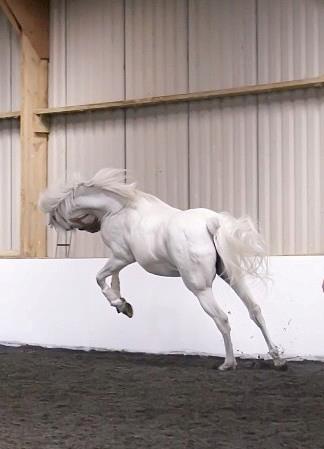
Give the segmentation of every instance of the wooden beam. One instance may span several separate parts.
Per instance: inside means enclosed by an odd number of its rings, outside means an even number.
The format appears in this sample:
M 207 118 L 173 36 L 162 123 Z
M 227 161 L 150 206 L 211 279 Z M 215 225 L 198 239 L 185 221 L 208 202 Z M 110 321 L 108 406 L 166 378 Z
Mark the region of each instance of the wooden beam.
M 25 34 L 41 59 L 49 59 L 49 0 L 0 0 L 0 6 L 15 29 Z
M 10 8 L 7 2 L 7 0 L 0 0 L 0 7 L 3 12 L 15 30 L 19 35 L 21 31 L 21 28 L 16 18 Z
M 0 254 L 0 258 L 16 258 L 20 257 L 20 253 L 17 251 L 11 250 L 7 250 L 9 251 L 1 251 Z
M 47 115 L 55 115 L 77 113 L 88 112 L 102 110 L 124 109 L 175 103 L 209 100 L 221 98 L 250 95 L 256 95 L 268 93 L 281 92 L 292 90 L 324 87 L 324 76 L 314 78 L 256 85 L 250 85 L 239 87 L 218 90 L 197 92 L 173 95 L 151 97 L 116 101 L 59 107 L 49 108 L 39 108 L 34 111 L 38 116 Z
M 22 34 L 22 99 L 21 122 L 21 182 L 22 186 L 21 197 L 21 254 L 25 257 L 42 257 L 46 255 L 46 228 L 44 218 L 38 208 L 38 200 L 40 192 L 45 189 L 47 180 L 47 134 L 36 132 L 35 125 L 33 109 L 47 106 L 47 77 L 48 63 L 45 59 L 40 59 L 29 40 L 28 37 Z
M 13 119 L 18 119 L 20 116 L 20 111 L 14 111 L 10 112 L 4 112 L 0 113 L 0 120 Z

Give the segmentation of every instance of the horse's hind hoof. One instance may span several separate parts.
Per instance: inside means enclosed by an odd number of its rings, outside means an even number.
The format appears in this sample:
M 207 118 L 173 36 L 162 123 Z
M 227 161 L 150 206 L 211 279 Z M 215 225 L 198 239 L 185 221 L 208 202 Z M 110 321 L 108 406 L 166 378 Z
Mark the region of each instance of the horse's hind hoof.
M 275 360 L 274 363 L 274 369 L 280 371 L 284 371 L 288 370 L 288 365 L 286 361 L 281 359 L 279 360 Z
M 229 363 L 225 362 L 218 366 L 215 366 L 216 369 L 220 371 L 226 371 L 235 370 L 237 366 L 237 363 L 235 362 Z

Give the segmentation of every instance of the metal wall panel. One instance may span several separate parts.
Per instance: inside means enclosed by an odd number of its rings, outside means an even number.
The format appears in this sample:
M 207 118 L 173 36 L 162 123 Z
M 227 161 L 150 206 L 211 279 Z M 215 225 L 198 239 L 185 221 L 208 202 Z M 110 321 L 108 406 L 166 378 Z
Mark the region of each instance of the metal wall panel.
M 84 0 L 68 0 L 66 14 L 66 100 L 67 104 L 74 104 L 101 101 L 119 100 L 124 98 L 124 3 L 118 0 L 95 0 L 91 2 Z M 66 175 L 68 179 L 76 173 L 83 177 L 90 177 L 103 167 L 125 168 L 125 147 L 124 142 L 125 126 L 124 111 L 112 112 L 106 111 L 94 113 L 75 115 L 66 119 L 67 135 Z M 105 257 L 108 253 L 99 235 L 92 235 L 78 232 L 73 236 L 70 256 L 81 257 Z M 88 34 L 84 30 L 91 32 L 91 40 Z
M 145 97 L 187 92 L 188 84 L 187 45 L 187 0 L 126 0 L 125 15 L 125 21 L 126 43 L 125 47 L 126 87 L 126 98 L 132 98 Z
M 125 13 L 125 27 L 126 37 L 125 56 L 126 98 L 146 97 L 188 92 L 187 33 L 187 2 L 183 0 L 126 0 Z M 131 170 L 133 177 L 137 180 L 140 187 L 158 196 L 162 199 L 178 207 L 188 207 L 188 130 L 187 105 L 173 105 L 149 108 L 139 111 L 127 110 L 126 121 L 126 167 Z
M 107 167 L 124 168 L 125 164 L 124 149 L 124 111 L 116 111 L 114 112 L 107 111 L 93 113 L 76 115 L 72 116 L 67 119 L 67 179 L 78 173 L 83 178 L 87 178 L 93 176 L 100 168 Z M 71 256 L 80 257 L 102 257 L 108 254 L 99 234 L 93 235 L 87 233 L 77 232 L 72 240 Z
M 65 106 L 67 97 L 66 86 L 66 0 L 56 0 L 50 2 L 50 42 L 49 81 L 49 106 L 54 107 Z
M 66 32 L 67 52 L 66 56 L 67 66 L 67 104 L 76 104 L 102 101 L 119 100 L 124 98 L 124 2 L 119 0 L 91 0 L 67 0 Z
M 256 83 L 256 7 L 255 0 L 189 0 L 189 91 L 219 89 Z
M 0 154 L 0 181 L 1 185 L 0 192 L 0 221 L 1 225 L 0 244 L 0 249 L 10 249 L 11 247 L 11 161 L 11 120 L 0 122 L 0 145 L 1 149 Z M 10 25 L 2 14 L 0 14 L 0 58 L 2 62 L 0 65 L 0 109 L 3 111 L 11 111 L 11 90 L 10 86 L 11 64 Z
M 6 112 L 20 109 L 20 41 L 19 37 L 4 15 L 0 10 L 0 54 L 1 58 L 0 71 L 0 111 Z
M 2 13 L 0 13 L 0 53 L 1 57 L 0 72 L 0 111 L 11 111 L 11 35 L 10 24 Z
M 124 2 L 119 0 L 56 0 L 51 2 L 50 27 L 50 60 L 49 83 L 49 106 L 61 106 L 69 104 L 79 104 L 100 101 L 112 101 L 124 98 Z
M 20 222 L 20 160 L 19 137 L 19 123 L 14 120 L 6 120 L 0 122 L 0 177 L 1 181 L 0 196 L 0 224 L 1 228 L 0 239 L 0 250 L 19 250 Z M 6 112 L 19 109 L 20 101 L 20 60 L 19 39 L 4 15 L 0 13 L 0 96 L 0 111 Z
M 0 168 L 1 172 L 0 181 L 0 221 L 1 225 L 0 242 L 0 248 L 3 250 L 11 248 L 11 226 L 12 214 L 11 210 L 12 206 L 11 189 L 11 120 L 0 121 L 0 144 L 1 148 L 0 155 Z
M 258 83 L 265 83 L 304 78 L 322 75 L 324 71 L 324 2 L 320 0 L 258 0 Z
M 226 99 L 192 103 L 190 109 L 190 207 L 207 207 L 218 211 L 225 210 L 230 212 L 237 216 L 248 214 L 256 221 L 258 217 L 257 206 L 257 116 L 256 98 L 252 97 L 239 97 Z
M 65 115 L 60 117 L 56 117 L 51 119 L 48 147 L 48 186 L 51 187 L 66 182 L 66 166 L 67 162 L 66 145 L 66 119 Z M 47 249 L 49 257 L 54 257 L 56 253 L 56 245 L 59 239 L 59 243 L 66 243 L 66 237 L 63 232 L 59 237 L 54 229 L 48 229 L 47 238 Z M 65 257 L 66 253 L 65 248 L 60 248 L 56 255 L 60 257 Z
M 20 248 L 20 222 L 21 200 L 21 163 L 20 140 L 20 125 L 18 121 L 12 121 L 11 124 L 11 249 L 18 251 Z
M 1 227 L 0 240 L 0 250 L 19 250 L 20 242 L 20 152 L 19 129 L 19 122 L 12 120 L 2 120 L 0 123 L 0 183 L 0 223 Z
M 123 2 L 116 0 L 103 1 L 97 0 L 90 2 L 86 0 L 59 0 L 51 3 L 51 56 L 50 79 L 50 105 L 57 105 L 75 104 L 124 98 L 124 21 L 123 17 L 124 9 Z M 86 177 L 92 176 L 98 169 L 108 166 L 125 168 L 124 135 L 125 134 L 124 111 L 82 114 L 52 119 L 49 147 L 49 185 L 56 184 L 58 180 L 67 180 L 77 174 Z M 105 256 L 107 252 L 102 243 L 100 237 L 82 233 L 77 233 L 73 235 L 70 257 Z M 53 230 L 48 232 L 48 255 L 53 256 L 56 250 L 57 236 Z M 66 248 L 59 248 L 58 255 L 64 257 Z M 66 242 L 67 237 L 63 234 L 59 236 L 60 243 Z
M 322 94 L 310 92 L 294 93 L 230 99 L 181 105 L 162 106 L 124 112 L 91 114 L 53 120 L 49 153 L 49 181 L 54 181 L 62 172 L 66 178 L 74 171 L 89 176 L 103 165 L 126 166 L 142 188 L 179 207 L 196 206 L 228 210 L 237 215 L 248 212 L 255 220 L 259 219 L 274 253 L 299 253 L 316 252 L 323 248 L 323 238 L 319 230 L 323 222 L 323 182 L 319 175 L 319 166 L 323 165 L 322 134 Z M 153 0 L 94 0 L 56 0 L 52 2 L 50 104 L 56 105 L 161 95 L 315 76 L 323 73 L 324 3 L 320 0 Z M 102 255 L 102 243 L 89 241 L 79 232 L 72 255 Z M 54 247 L 49 238 L 52 253 Z
M 12 120 L 11 123 L 11 249 L 19 251 L 20 245 L 20 227 L 21 193 L 21 163 L 20 140 L 20 123 L 16 120 Z M 21 65 L 20 37 L 12 27 L 10 27 L 11 59 L 11 108 L 13 111 L 20 110 L 21 106 L 21 93 L 20 89 Z
M 323 236 L 320 230 L 323 225 L 323 201 L 324 185 L 319 174 L 324 155 L 322 130 L 323 116 L 323 92 L 307 90 L 292 93 L 272 94 L 259 97 L 259 204 L 261 225 L 270 244 L 272 254 L 297 254 L 318 253 L 324 250 Z M 266 0 L 258 0 L 257 9 L 258 22 L 257 26 L 258 42 L 258 83 L 266 83 L 317 76 L 324 74 L 324 2 L 320 0 L 275 0 L 270 2 Z
M 272 254 L 296 254 L 319 253 L 324 252 L 324 240 L 323 236 L 324 222 L 324 182 L 321 173 L 323 168 L 324 150 L 324 91 L 314 90 L 307 90 L 280 94 L 265 95 L 260 98 L 259 107 L 259 196 L 260 220 L 262 229 L 271 245 Z
M 128 110 L 127 115 L 126 140 L 127 144 L 126 165 L 132 178 L 138 181 L 139 188 L 155 195 L 174 206 L 182 208 L 188 208 L 188 105 L 170 105 L 136 110 Z
M 66 0 L 56 0 L 50 2 L 50 52 L 49 75 L 49 106 L 52 107 L 66 105 L 66 5 Z M 51 117 L 48 147 L 48 186 L 54 186 L 58 183 L 64 183 L 66 179 L 67 150 L 66 145 L 66 116 Z M 48 229 L 47 240 L 47 249 L 49 257 L 54 257 L 56 253 L 56 246 L 58 239 L 60 243 L 66 243 L 66 236 L 64 232 L 59 237 L 54 229 Z M 56 255 L 60 257 L 65 257 L 66 253 L 66 248 L 59 248 Z
M 227 210 L 237 216 L 248 213 L 257 221 L 257 142 L 256 137 L 257 115 L 256 98 L 250 97 L 191 103 L 189 114 L 190 178 L 190 207 L 202 206 L 218 210 Z M 257 70 L 256 63 L 256 5 L 255 0 L 242 1 L 238 0 L 225 1 L 221 0 L 189 0 L 189 91 L 218 89 L 255 83 Z
M 85 178 L 91 177 L 100 169 L 104 167 L 112 167 L 121 168 L 125 167 L 124 134 L 124 111 L 106 112 L 101 112 L 75 115 L 69 117 L 57 119 L 52 124 L 50 153 L 51 157 L 49 161 L 51 168 L 51 177 L 48 184 L 57 184 L 58 180 L 63 182 L 72 178 L 76 175 Z M 70 257 L 104 257 L 109 253 L 104 246 L 100 236 L 78 232 L 73 235 Z M 55 255 L 56 245 L 58 237 L 54 231 L 49 231 L 48 238 L 48 254 L 51 258 Z M 59 243 L 67 243 L 68 236 L 63 233 L 59 236 Z M 65 257 L 65 248 L 60 248 L 57 255 Z M 59 147 L 63 147 L 60 153 Z

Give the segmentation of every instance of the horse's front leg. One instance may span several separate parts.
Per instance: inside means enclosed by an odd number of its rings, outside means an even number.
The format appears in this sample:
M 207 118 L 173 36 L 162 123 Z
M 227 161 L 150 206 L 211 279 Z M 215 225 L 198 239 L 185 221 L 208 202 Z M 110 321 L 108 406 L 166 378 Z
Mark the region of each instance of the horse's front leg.
M 112 257 L 98 273 L 96 277 L 98 285 L 99 285 L 104 295 L 112 306 L 115 307 L 118 313 L 123 313 L 131 318 L 133 315 L 133 310 L 131 305 L 125 299 L 121 297 L 120 291 L 120 287 L 119 274 L 120 270 L 130 263 Z M 112 276 L 111 286 L 106 284 L 106 279 L 111 276 Z

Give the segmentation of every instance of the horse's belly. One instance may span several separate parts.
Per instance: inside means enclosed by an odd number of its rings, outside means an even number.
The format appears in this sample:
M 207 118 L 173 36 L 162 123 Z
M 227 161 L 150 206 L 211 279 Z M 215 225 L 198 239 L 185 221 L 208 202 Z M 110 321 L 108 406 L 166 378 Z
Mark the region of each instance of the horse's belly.
M 180 275 L 176 268 L 172 265 L 168 263 L 164 263 L 150 262 L 152 263 L 145 262 L 141 263 L 140 261 L 140 265 L 148 272 L 157 275 L 171 277 L 179 277 Z

